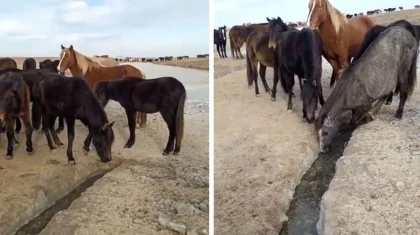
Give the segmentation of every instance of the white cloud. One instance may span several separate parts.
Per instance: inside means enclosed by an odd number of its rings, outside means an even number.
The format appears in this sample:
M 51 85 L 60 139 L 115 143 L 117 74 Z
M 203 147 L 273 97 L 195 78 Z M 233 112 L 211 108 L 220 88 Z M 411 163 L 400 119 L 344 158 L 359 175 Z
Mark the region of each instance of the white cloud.
M 199 54 L 208 52 L 208 2 L 192 0 L 154 0 L 150 1 L 136 0 L 100 0 L 93 3 L 88 0 L 73 0 L 64 2 L 59 0 L 16 0 L 12 1 L 6 0 L 0 0 L 0 5 L 8 7 L 0 11 L 0 44 L 7 43 L 17 48 L 7 48 L 7 52 L 24 51 L 43 53 L 42 51 L 56 51 L 60 44 L 77 44 L 79 48 L 85 49 L 87 54 L 92 53 L 106 53 L 109 49 L 120 54 L 128 54 L 141 48 L 146 48 L 150 54 L 153 48 L 160 55 L 166 50 L 170 53 L 186 54 L 183 52 L 171 52 L 173 47 L 163 49 L 161 45 L 154 45 L 158 38 L 162 38 L 163 42 L 181 38 L 187 33 L 197 31 L 201 33 L 193 33 L 188 36 L 193 38 L 192 43 L 202 45 L 201 47 L 184 45 L 185 51 L 191 50 L 190 54 Z M 202 29 L 196 29 L 199 24 L 203 24 Z M 130 44 L 131 49 L 120 44 Z

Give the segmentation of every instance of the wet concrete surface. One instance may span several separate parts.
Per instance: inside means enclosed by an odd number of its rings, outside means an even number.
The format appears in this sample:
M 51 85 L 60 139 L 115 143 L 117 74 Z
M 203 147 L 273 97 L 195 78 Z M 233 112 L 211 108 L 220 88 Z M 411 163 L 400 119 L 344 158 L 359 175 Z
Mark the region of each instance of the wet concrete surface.
M 288 221 L 285 222 L 279 234 L 282 235 L 318 235 L 317 228 L 316 226 L 319 219 L 320 211 L 320 202 L 330 183 L 336 172 L 336 163 L 339 158 L 343 156 L 343 152 L 351 136 L 353 129 L 348 128 L 341 131 L 332 144 L 330 152 L 326 153 L 319 153 L 317 158 L 303 176 L 300 184 L 296 187 L 295 192 L 287 213 Z

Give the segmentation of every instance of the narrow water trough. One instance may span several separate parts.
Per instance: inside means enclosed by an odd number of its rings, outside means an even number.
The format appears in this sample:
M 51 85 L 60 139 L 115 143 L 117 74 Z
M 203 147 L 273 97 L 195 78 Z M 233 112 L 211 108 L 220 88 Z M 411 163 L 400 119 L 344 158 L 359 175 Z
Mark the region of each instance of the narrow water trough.
M 90 187 L 98 180 L 103 177 L 103 176 L 117 167 L 120 164 L 110 169 L 105 170 L 92 175 L 84 181 L 77 187 L 67 195 L 57 201 L 54 205 L 47 209 L 38 216 L 30 221 L 26 224 L 18 229 L 15 235 L 36 235 L 40 233 L 47 225 L 56 213 L 60 211 L 68 208 L 74 200 L 78 199 L 84 191 Z
M 328 153 L 319 153 L 318 157 L 302 177 L 301 182 L 295 189 L 293 199 L 286 214 L 289 219 L 283 225 L 279 235 L 318 235 L 316 225 L 319 219 L 320 211 L 320 202 L 323 195 L 329 187 L 330 182 L 335 174 L 337 161 L 343 154 L 343 152 L 352 134 L 353 130 L 346 126 L 339 134 L 333 143 Z

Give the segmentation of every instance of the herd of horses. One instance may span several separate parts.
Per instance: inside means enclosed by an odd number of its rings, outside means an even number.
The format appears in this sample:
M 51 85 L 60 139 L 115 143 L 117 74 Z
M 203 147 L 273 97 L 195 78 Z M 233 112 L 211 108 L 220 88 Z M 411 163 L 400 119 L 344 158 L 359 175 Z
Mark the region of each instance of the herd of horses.
M 14 133 L 20 133 L 22 122 L 25 128 L 26 150 L 29 155 L 34 152 L 32 137 L 33 130 L 39 130 L 41 126 L 51 151 L 64 146 L 58 135 L 64 128 L 64 119 L 66 123 L 68 137 L 67 158 L 70 165 L 76 164 L 73 154 L 73 143 L 75 135 L 75 120 L 79 120 L 87 127 L 88 133 L 83 145 L 84 154 L 88 154 L 92 142 L 102 162 L 109 162 L 112 158 L 111 150 L 114 142 L 113 122 L 110 121 L 104 109 L 110 99 L 119 103 L 124 109 L 127 117 L 130 134 L 124 148 L 131 148 L 135 142 L 135 134 L 136 122 L 139 127 L 145 126 L 147 119 L 146 113 L 155 113 L 160 112 L 169 129 L 169 137 L 162 155 L 178 154 L 180 150 L 184 127 L 184 108 L 186 97 L 186 90 L 182 83 L 174 77 L 161 77 L 147 80 L 145 73 L 132 65 L 104 66 L 97 63 L 75 50 L 72 45 L 68 48 L 61 46 L 60 59 L 52 61 L 48 59 L 38 63 L 40 68 L 36 69 L 36 61 L 32 58 L 26 58 L 21 69 L 17 69 L 17 62 L 10 58 L 0 58 L 0 133 L 6 132 L 7 138 L 7 148 L 6 159 L 12 159 L 14 146 L 18 142 Z M 54 128 L 57 117 L 59 121 L 58 129 Z M 66 69 L 70 71 L 72 76 L 65 76 Z
M 403 116 L 403 112 L 406 100 L 412 95 L 416 82 L 418 49 L 420 37 L 420 27 L 405 20 L 399 20 L 388 25 L 375 25 L 368 16 L 358 16 L 348 19 L 327 0 L 310 0 L 308 7 L 307 27 L 300 30 L 289 26 L 279 18 L 267 18 L 268 24 L 255 24 L 252 30 L 238 33 L 247 35 L 246 42 L 246 58 L 248 87 L 254 85 L 256 97 L 260 95 L 257 81 L 259 73 L 266 92 L 270 92 L 272 101 L 276 100 L 276 88 L 279 81 L 284 92 L 288 97 L 287 110 L 292 111 L 293 86 L 295 82 L 294 75 L 298 76 L 303 117 L 308 123 L 313 123 L 318 137 L 321 152 L 327 152 L 333 140 L 341 128 L 346 125 L 356 128 L 373 120 L 375 115 L 384 103 L 388 105 L 392 103 L 393 96 L 399 93 L 399 105 L 393 119 L 400 120 Z M 322 56 L 330 63 L 333 69 L 330 81 L 331 95 L 324 101 L 321 82 L 322 72 Z M 271 90 L 264 76 L 268 67 L 272 67 L 274 72 L 273 84 Z M 317 116 L 318 101 L 321 106 Z M 232 43 L 232 50 L 238 50 Z M 235 30 L 235 25 L 229 34 Z

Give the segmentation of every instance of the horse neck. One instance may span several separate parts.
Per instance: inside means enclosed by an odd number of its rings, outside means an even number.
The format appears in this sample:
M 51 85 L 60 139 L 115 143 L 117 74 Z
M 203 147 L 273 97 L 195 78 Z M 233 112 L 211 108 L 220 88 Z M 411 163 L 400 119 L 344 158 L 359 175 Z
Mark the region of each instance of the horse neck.
M 326 21 L 321 24 L 318 28 L 322 39 L 326 45 L 333 43 L 335 44 L 339 35 L 336 34 L 334 26 L 332 23 L 330 16 L 328 16 Z
M 107 118 L 105 112 L 102 108 L 100 104 L 96 101 L 94 97 L 89 101 L 85 101 L 84 103 L 85 109 L 89 111 L 89 113 L 84 113 L 83 117 L 86 121 L 94 133 L 99 133 L 104 124 L 107 123 Z

